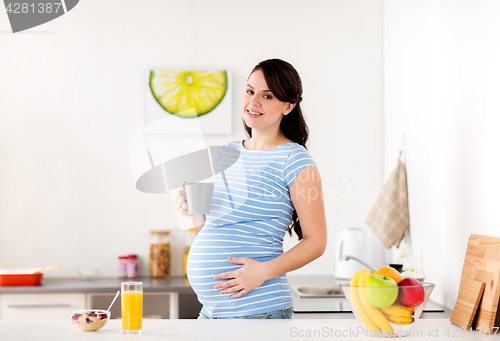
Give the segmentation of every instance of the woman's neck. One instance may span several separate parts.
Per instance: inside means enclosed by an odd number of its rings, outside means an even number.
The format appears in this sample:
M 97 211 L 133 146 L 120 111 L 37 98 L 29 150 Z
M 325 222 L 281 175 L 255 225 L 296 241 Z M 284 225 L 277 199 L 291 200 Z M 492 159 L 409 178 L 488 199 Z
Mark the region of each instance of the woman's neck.
M 245 142 L 245 148 L 252 150 L 266 150 L 274 148 L 280 145 L 286 143 L 291 141 L 285 136 L 281 130 L 273 134 L 269 134 L 268 132 L 264 133 L 260 131 L 253 129 L 252 132 L 252 137 Z

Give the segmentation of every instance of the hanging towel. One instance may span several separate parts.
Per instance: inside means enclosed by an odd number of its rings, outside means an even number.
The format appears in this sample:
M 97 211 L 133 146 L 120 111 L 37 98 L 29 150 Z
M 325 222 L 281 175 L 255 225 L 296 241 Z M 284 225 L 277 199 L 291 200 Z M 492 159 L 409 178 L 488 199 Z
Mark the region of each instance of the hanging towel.
M 407 189 L 405 165 L 398 158 L 398 163 L 396 167 L 389 178 L 375 204 L 365 221 L 368 226 L 373 230 L 384 246 L 389 249 L 394 245 L 398 246 L 403 238 L 405 231 L 409 229 L 409 219 Z

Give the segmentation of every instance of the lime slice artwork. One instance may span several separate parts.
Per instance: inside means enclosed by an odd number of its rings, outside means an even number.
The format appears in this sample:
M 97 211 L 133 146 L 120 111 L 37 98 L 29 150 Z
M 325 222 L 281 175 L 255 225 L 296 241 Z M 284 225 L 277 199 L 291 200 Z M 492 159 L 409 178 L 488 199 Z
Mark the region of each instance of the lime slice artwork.
M 181 71 L 159 70 L 150 72 L 149 85 L 153 97 L 162 108 L 169 113 L 184 118 L 189 118 L 202 116 L 209 113 L 217 107 L 225 97 L 228 87 L 228 76 L 226 71 Z M 195 109 L 197 115 L 192 115 L 193 111 L 188 109 Z

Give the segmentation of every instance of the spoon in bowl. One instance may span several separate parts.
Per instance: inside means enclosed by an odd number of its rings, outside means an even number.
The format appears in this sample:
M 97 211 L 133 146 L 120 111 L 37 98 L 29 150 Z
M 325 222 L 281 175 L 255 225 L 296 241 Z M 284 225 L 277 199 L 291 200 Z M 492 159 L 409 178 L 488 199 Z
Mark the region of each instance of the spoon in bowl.
M 120 291 L 117 291 L 116 295 L 115 296 L 108 309 L 106 310 L 109 311 L 110 311 L 111 308 L 115 302 L 118 297 L 120 293 Z

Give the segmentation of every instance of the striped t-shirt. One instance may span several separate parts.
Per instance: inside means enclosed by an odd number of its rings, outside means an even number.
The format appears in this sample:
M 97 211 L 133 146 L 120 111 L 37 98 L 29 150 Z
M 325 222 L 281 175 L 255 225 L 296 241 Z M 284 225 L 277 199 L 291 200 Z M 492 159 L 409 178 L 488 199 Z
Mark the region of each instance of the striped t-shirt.
M 232 299 L 231 294 L 220 294 L 220 289 L 213 289 L 216 283 L 227 280 L 214 280 L 213 275 L 238 269 L 241 265 L 229 262 L 228 257 L 247 257 L 263 262 L 275 258 L 283 253 L 283 240 L 289 226 L 294 208 L 290 198 L 289 188 L 300 171 L 308 165 L 316 165 L 307 150 L 297 143 L 287 143 L 269 150 L 247 150 L 240 140 L 227 144 L 230 154 L 233 150 L 232 162 L 238 157 L 234 164 L 220 173 L 213 176 L 209 181 L 215 184 L 210 213 L 206 215 L 206 222 L 191 247 L 187 262 L 187 273 L 190 283 L 205 311 L 213 317 L 236 317 L 268 312 L 291 307 L 293 302 L 286 274 L 265 281 L 261 286 L 238 298 Z

